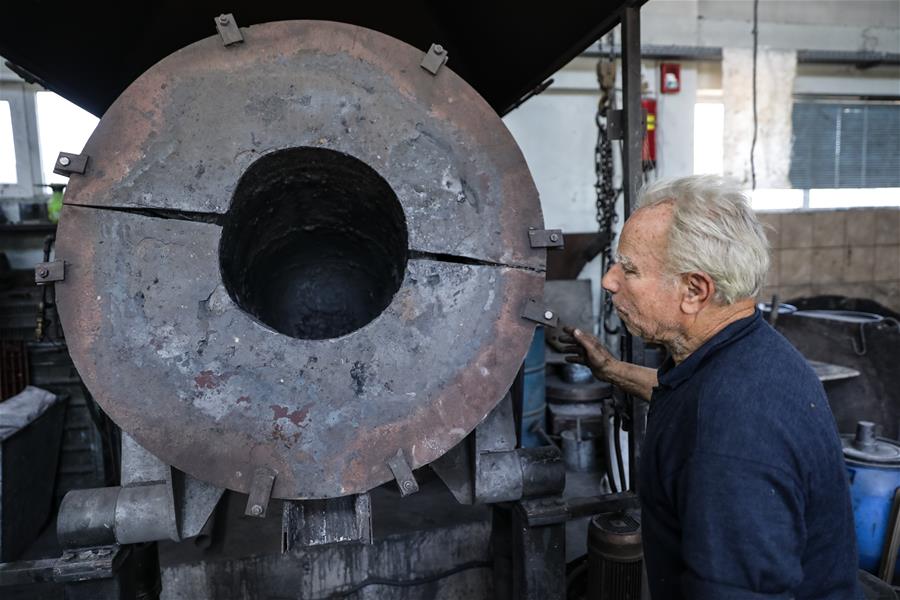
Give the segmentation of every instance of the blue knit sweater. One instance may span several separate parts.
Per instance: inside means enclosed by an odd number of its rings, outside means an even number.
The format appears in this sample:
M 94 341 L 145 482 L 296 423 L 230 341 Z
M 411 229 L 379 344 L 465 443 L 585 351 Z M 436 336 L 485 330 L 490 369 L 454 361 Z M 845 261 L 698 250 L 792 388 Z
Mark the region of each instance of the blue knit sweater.
M 756 312 L 754 316 L 731 323 L 677 366 L 670 360 L 658 371 L 659 385 L 653 392 L 639 477 L 645 561 L 653 600 L 736 600 L 740 599 L 853 600 L 863 597 L 856 580 L 857 558 L 853 517 L 840 440 L 823 388 L 804 358 Z

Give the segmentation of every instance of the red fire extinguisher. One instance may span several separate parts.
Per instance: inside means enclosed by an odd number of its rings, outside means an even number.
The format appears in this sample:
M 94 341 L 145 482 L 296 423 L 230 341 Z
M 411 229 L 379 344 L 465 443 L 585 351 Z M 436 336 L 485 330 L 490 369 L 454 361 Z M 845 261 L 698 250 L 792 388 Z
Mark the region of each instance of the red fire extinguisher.
M 641 101 L 645 125 L 645 132 L 643 140 L 642 157 L 643 168 L 645 171 L 655 169 L 656 157 L 657 100 L 655 98 L 647 97 Z

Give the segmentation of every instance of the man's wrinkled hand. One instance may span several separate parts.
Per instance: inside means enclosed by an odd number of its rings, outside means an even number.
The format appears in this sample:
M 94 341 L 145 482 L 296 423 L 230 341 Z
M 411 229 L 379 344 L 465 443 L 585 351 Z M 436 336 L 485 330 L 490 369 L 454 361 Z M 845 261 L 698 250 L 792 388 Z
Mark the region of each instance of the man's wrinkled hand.
M 597 338 L 578 329 L 570 327 L 564 327 L 563 329 L 567 335 L 560 336 L 560 341 L 565 345 L 562 350 L 566 355 L 565 360 L 571 363 L 582 364 L 590 368 L 595 377 L 608 382 L 610 375 L 610 368 L 618 362 Z

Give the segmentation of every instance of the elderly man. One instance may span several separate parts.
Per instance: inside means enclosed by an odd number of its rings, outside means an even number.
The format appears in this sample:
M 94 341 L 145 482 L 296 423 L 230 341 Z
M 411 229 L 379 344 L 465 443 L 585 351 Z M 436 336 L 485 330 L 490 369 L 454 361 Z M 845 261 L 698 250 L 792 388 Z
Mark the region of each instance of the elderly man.
M 856 583 L 857 559 L 853 518 L 840 440 L 823 388 L 802 356 L 762 319 L 754 300 L 765 280 L 768 267 L 768 247 L 765 234 L 741 191 L 719 177 L 698 176 L 655 185 L 643 193 L 641 206 L 623 226 L 616 262 L 602 279 L 619 316 L 631 334 L 666 347 L 670 357 L 658 371 L 615 360 L 594 337 L 573 329 L 570 361 L 587 364 L 596 376 L 651 402 L 639 476 L 645 561 L 653 599 L 715 600 L 776 598 L 785 599 L 849 600 L 863 597 Z

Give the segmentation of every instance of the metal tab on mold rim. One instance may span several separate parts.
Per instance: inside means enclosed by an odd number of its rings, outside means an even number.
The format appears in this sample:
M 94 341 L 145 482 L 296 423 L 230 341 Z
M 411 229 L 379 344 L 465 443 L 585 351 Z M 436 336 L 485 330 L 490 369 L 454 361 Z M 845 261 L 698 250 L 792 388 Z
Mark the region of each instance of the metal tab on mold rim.
M 545 230 L 541 229 L 529 228 L 529 243 L 532 248 L 564 248 L 564 237 L 561 229 L 555 229 Z
M 534 299 L 528 299 L 523 308 L 521 315 L 525 319 L 550 327 L 558 327 L 559 319 L 555 312 L 547 308 L 541 303 Z
M 389 467 L 398 484 L 400 491 L 402 497 L 415 493 L 420 489 L 411 469 L 404 456 L 402 449 L 399 449 L 396 454 L 387 461 Z
M 244 41 L 242 34 L 232 14 L 230 13 L 220 15 L 214 19 L 218 33 L 220 34 L 224 46 L 228 46 L 239 43 Z
M 61 260 L 57 260 L 49 262 L 42 262 L 35 266 L 35 282 L 38 286 L 64 280 L 65 276 L 65 262 Z
M 84 174 L 89 157 L 88 155 L 76 154 L 64 152 L 60 152 L 54 166 L 53 172 L 58 175 L 67 176 L 74 174 Z
M 255 470 L 249 493 L 248 500 L 245 511 L 245 515 L 262 518 L 265 517 L 276 475 L 275 471 L 269 468 L 261 467 Z
M 432 44 L 420 64 L 421 67 L 433 75 L 436 75 L 440 69 L 447 61 L 449 57 L 445 48 L 439 44 Z

